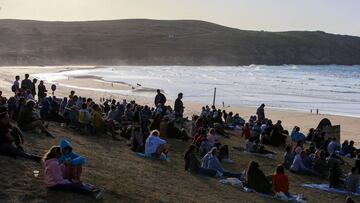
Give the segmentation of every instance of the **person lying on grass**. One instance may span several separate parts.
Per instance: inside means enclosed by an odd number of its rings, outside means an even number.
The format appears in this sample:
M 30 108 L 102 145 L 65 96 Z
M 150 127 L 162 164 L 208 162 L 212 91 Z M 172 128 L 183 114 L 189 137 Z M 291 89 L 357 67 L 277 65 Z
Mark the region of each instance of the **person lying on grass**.
M 63 164 L 65 166 L 63 171 L 63 175 L 65 179 L 71 180 L 73 182 L 80 182 L 80 178 L 82 171 L 82 167 L 85 163 L 85 158 L 73 152 L 73 149 L 70 142 L 65 139 L 60 140 L 61 155 L 59 158 L 59 164 Z
M 92 196 L 97 199 L 101 199 L 103 197 L 105 190 L 104 188 L 98 188 L 90 184 L 84 184 L 79 182 L 75 182 L 75 183 L 68 179 L 64 178 L 61 168 L 63 166 L 59 162 L 62 156 L 61 149 L 59 146 L 54 146 L 43 156 L 43 163 L 45 168 L 44 171 L 44 181 L 47 188 L 52 190 L 59 191 L 72 192 Z

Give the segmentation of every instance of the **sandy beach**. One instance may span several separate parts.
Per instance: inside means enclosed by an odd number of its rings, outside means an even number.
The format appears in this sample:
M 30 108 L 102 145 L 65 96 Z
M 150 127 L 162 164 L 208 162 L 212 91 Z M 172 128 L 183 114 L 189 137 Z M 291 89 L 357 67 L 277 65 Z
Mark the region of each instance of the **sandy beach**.
M 132 93 L 135 91 L 142 91 L 127 84 L 107 82 L 96 77 L 83 75 L 79 77 L 71 77 L 67 79 L 56 81 L 57 89 L 54 96 L 60 97 L 64 97 L 68 95 L 71 90 L 75 90 L 77 95 L 81 96 L 90 97 L 99 102 L 101 97 L 109 98 L 113 98 L 117 100 L 127 99 L 128 100 L 135 100 L 140 104 L 153 106 L 153 97 L 138 96 Z M 321 119 L 326 118 L 330 119 L 333 125 L 341 125 L 341 143 L 345 140 L 354 140 L 356 146 L 360 147 L 360 137 L 358 136 L 360 131 L 360 118 L 332 115 L 321 114 L 321 109 L 319 115 L 313 114 L 309 112 L 301 112 L 289 110 L 266 108 L 266 116 L 274 122 L 278 120 L 282 120 L 283 126 L 290 131 L 296 125 L 300 127 L 302 132 L 306 134 L 309 128 L 313 128 L 317 126 Z M 11 88 L 12 82 L 16 75 L 20 75 L 21 79 L 23 78 L 25 73 L 29 73 L 32 79 L 31 75 L 45 72 L 52 73 L 71 70 L 75 68 L 61 67 L 1 67 L 0 84 L 0 88 L 3 92 L 4 96 L 8 97 L 12 95 Z M 224 109 L 238 113 L 246 120 L 248 119 L 250 115 L 254 115 L 256 111 L 256 106 L 262 103 L 260 100 L 259 103 L 254 105 L 254 107 L 234 106 L 222 108 L 219 104 L 218 108 Z M 184 95 L 185 115 L 191 117 L 191 115 L 199 113 L 202 106 L 207 105 L 186 101 L 186 95 Z M 173 102 L 175 98 L 168 98 L 167 104 L 173 106 Z M 75 67 L 78 69 L 88 69 L 92 67 Z M 50 83 L 44 82 L 50 92 Z M 146 92 L 151 95 L 151 91 Z M 102 91 L 104 88 L 106 92 Z M 155 96 L 155 91 L 153 93 Z

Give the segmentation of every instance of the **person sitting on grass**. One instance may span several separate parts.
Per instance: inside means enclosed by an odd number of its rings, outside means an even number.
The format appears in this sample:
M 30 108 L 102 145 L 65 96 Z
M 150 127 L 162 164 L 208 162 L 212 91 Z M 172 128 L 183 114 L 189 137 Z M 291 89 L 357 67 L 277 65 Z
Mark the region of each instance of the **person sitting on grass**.
M 160 134 L 158 130 L 153 130 L 150 134 L 146 140 L 145 145 L 145 155 L 150 157 L 157 158 L 165 158 L 167 154 L 166 144 L 167 142 L 159 137 Z
M 62 155 L 61 150 L 59 146 L 54 146 L 43 156 L 43 161 L 45 169 L 44 172 L 44 178 L 45 186 L 49 189 L 53 190 L 58 191 L 72 192 L 91 196 L 97 199 L 101 199 L 103 197 L 105 190 L 104 188 L 98 188 L 92 185 L 75 182 L 75 183 L 68 179 L 64 178 L 61 169 L 61 165 L 59 165 L 59 161 Z
M 21 157 L 29 159 L 36 161 L 40 161 L 41 157 L 25 152 L 22 146 L 20 145 L 24 143 L 24 142 L 22 133 L 20 129 L 10 123 L 9 117 L 7 112 L 7 108 L 3 107 L 0 107 L 0 154 L 3 155 L 9 156 L 14 158 Z
M 55 138 L 55 136 L 49 132 L 43 124 L 43 123 L 39 118 L 35 117 L 33 111 L 34 111 L 35 103 L 33 100 L 29 100 L 25 103 L 27 104 L 21 108 L 23 109 L 20 110 L 18 121 L 18 125 L 21 130 L 26 131 L 32 130 L 38 128 L 40 129 L 42 133 L 44 133 L 48 136 Z
M 291 137 L 292 141 L 297 142 L 301 141 L 304 142 L 305 140 L 305 136 L 304 134 L 300 132 L 300 127 L 296 126 L 295 126 L 292 131 L 291 133 Z
M 345 181 L 345 189 L 348 191 L 355 193 L 357 192 L 359 185 L 359 176 L 360 175 L 356 174 L 356 169 L 357 171 L 356 167 L 352 167 L 351 169 L 351 173 L 349 173 Z
M 78 121 L 81 125 L 85 125 L 86 126 L 90 124 L 91 122 L 91 115 L 89 111 L 88 112 L 86 103 L 83 103 L 80 110 L 79 109 L 78 116 Z
M 73 149 L 70 142 L 69 141 L 65 139 L 61 139 L 60 143 L 61 153 L 61 157 L 59 157 L 59 163 L 65 165 L 65 167 L 63 171 L 63 175 L 65 179 L 71 180 L 73 182 L 80 182 L 80 178 L 82 171 L 82 167 L 85 163 L 85 161 L 86 161 L 84 157 L 79 155 L 78 154 L 73 152 Z
M 296 155 L 292 164 L 290 168 L 290 171 L 297 174 L 308 175 L 313 175 L 313 174 L 312 170 L 306 167 L 304 163 L 303 158 L 304 158 L 306 154 L 305 151 L 301 151 L 300 154 L 298 154 Z
M 101 109 L 98 104 L 94 104 L 91 112 L 92 120 L 91 125 L 95 132 L 105 132 L 107 128 L 108 129 L 110 130 L 113 140 L 118 140 L 120 139 L 116 137 L 115 132 L 115 123 L 111 121 L 107 120 L 104 119 L 101 114 Z
M 333 167 L 331 169 L 330 167 L 329 182 L 329 188 L 343 189 L 343 183 L 342 178 L 343 176 L 342 171 L 338 163 L 334 163 Z
M 292 150 L 291 146 L 287 146 L 285 150 L 286 150 L 285 155 L 284 153 L 284 158 L 283 165 L 286 169 L 290 169 L 290 167 L 292 164 L 294 160 L 295 154 L 296 153 L 292 152 Z
M 188 171 L 192 172 L 196 174 L 212 177 L 215 177 L 218 171 L 214 170 L 201 167 L 201 163 L 200 162 L 197 158 L 195 153 L 196 147 L 195 145 L 190 145 L 184 157 L 185 163 L 185 170 Z
M 285 194 L 287 197 L 291 197 L 291 196 L 289 192 L 289 184 L 288 177 L 289 176 L 285 175 L 284 168 L 282 165 L 278 165 L 276 169 L 276 174 L 275 172 L 272 176 L 272 183 L 273 191 L 277 193 L 281 192 Z
M 317 175 L 318 176 L 323 179 L 327 177 L 328 177 L 329 168 L 327 163 L 325 155 L 325 151 L 321 150 L 317 158 L 315 158 L 313 168 L 314 171 Z
M 259 169 L 259 165 L 257 162 L 251 161 L 248 168 L 246 173 L 247 177 L 246 180 L 247 186 L 253 189 L 257 192 L 265 194 L 273 194 L 272 190 L 272 186 L 268 179 L 266 177 L 264 173 Z
M 218 149 L 215 147 L 214 147 L 202 158 L 202 162 L 201 167 L 217 171 L 217 175 L 220 176 L 229 177 L 233 177 L 237 178 L 241 180 L 243 174 L 239 173 L 233 173 L 224 169 L 221 165 L 221 164 L 218 158 L 219 154 Z

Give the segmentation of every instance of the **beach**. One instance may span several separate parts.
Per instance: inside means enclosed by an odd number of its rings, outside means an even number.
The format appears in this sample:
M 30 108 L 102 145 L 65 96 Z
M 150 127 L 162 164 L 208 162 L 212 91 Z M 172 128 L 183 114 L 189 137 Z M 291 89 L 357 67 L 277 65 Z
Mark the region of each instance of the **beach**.
M 68 96 L 71 90 L 75 90 L 76 94 L 80 96 L 89 97 L 93 98 L 96 102 L 100 102 L 100 98 L 113 98 L 119 101 L 123 99 L 134 100 L 138 103 L 144 105 L 154 106 L 152 96 L 156 94 L 154 89 L 143 87 L 135 87 L 129 84 L 118 82 L 112 82 L 104 81 L 100 78 L 87 75 L 80 75 L 82 76 L 71 77 L 60 79 L 53 82 L 58 86 L 55 92 L 55 96 L 59 98 Z M 316 128 L 321 119 L 327 118 L 331 121 L 333 125 L 341 125 L 341 143 L 345 140 L 354 140 L 356 146 L 360 147 L 360 139 L 359 135 L 360 129 L 360 118 L 325 114 L 321 114 L 321 108 L 319 114 L 307 112 L 301 112 L 293 110 L 270 108 L 266 108 L 266 117 L 270 118 L 274 123 L 280 119 L 285 129 L 291 131 L 294 126 L 299 126 L 305 135 L 310 128 Z M 25 73 L 29 73 L 31 78 L 34 75 L 44 73 L 57 73 L 72 70 L 86 70 L 90 67 L 82 66 L 68 68 L 70 67 L 1 67 L 2 72 L 1 76 L 0 88 L 3 92 L 4 96 L 8 97 L 12 95 L 11 86 L 16 74 L 23 78 Z M 217 108 L 224 109 L 228 112 L 232 111 L 240 114 L 246 121 L 251 115 L 255 115 L 257 106 L 263 102 L 259 101 L 252 106 L 233 105 L 223 108 L 222 105 L 217 105 Z M 191 118 L 192 114 L 197 114 L 201 111 L 201 107 L 205 105 L 211 105 L 211 103 L 190 102 L 186 100 L 187 94 L 184 95 L 185 115 Z M 173 106 L 173 102 L 176 98 L 168 96 L 165 91 L 168 100 L 167 104 Z M 44 82 L 49 92 L 52 83 Z M 143 96 L 133 93 L 141 91 Z M 49 78 L 51 82 L 55 79 Z

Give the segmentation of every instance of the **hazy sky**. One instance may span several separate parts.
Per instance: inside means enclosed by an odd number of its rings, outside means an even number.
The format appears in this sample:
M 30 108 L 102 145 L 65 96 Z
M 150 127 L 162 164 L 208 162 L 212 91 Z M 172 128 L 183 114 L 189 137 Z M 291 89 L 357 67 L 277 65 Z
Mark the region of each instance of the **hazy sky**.
M 252 30 L 284 31 L 287 30 L 322 30 L 327 32 L 354 35 L 360 36 L 360 0 L 0 0 L 1 9 L 0 14 L 0 19 L 16 19 L 55 20 L 73 21 L 136 18 L 165 19 L 195 19 L 209 21 L 236 28 Z

